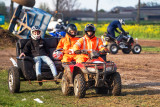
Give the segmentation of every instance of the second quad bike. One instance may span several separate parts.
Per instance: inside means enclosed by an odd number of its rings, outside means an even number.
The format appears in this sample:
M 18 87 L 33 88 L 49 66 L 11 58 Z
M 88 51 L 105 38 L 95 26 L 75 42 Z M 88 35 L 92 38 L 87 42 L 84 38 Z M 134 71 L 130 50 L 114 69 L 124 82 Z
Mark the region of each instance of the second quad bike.
M 62 64 L 64 68 L 64 74 L 63 74 L 61 83 L 62 93 L 65 95 L 69 95 L 73 93 L 75 94 L 75 97 L 80 98 L 81 98 L 85 97 L 86 91 L 87 89 L 91 88 L 95 88 L 97 94 L 106 94 L 108 93 L 117 96 L 121 94 L 121 77 L 119 73 L 117 72 L 117 68 L 115 63 L 111 61 L 100 61 L 98 57 L 100 56 L 100 54 L 96 52 L 92 52 L 89 54 L 90 58 L 87 62 L 81 63 L 70 62 Z
M 119 49 L 121 49 L 124 54 L 128 54 L 132 51 L 133 54 L 140 54 L 140 53 L 142 49 L 140 45 L 138 43 L 136 39 L 136 42 L 133 38 L 133 37 L 130 36 L 128 32 L 125 34 L 123 34 L 123 33 L 118 36 L 119 37 L 114 38 L 110 37 L 112 36 L 108 34 L 104 35 L 106 36 L 104 39 L 104 43 L 106 40 L 107 44 L 106 47 L 108 48 L 111 54 L 117 54 Z

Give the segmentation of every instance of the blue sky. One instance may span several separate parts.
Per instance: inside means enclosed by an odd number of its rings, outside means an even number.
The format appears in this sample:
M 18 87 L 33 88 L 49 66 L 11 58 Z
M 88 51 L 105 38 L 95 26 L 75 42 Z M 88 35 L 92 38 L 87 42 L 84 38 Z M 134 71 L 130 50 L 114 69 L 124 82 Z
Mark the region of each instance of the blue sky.
M 99 0 L 99 9 L 103 9 L 107 11 L 111 10 L 113 7 L 117 6 L 121 6 L 125 7 L 130 6 L 136 7 L 135 6 L 138 2 L 138 0 Z M 81 4 L 79 8 L 82 9 L 91 9 L 95 11 L 96 4 L 96 0 L 79 0 L 77 1 Z M 36 0 L 36 4 L 35 7 L 39 7 L 39 5 L 40 3 L 45 1 L 49 6 L 51 10 L 52 9 L 53 11 L 54 7 L 51 5 L 53 4 L 52 0 Z M 150 1 L 154 2 L 158 2 L 160 5 L 160 0 L 141 0 L 141 2 L 152 2 Z M 10 0 L 0 0 L 0 1 L 4 1 L 8 7 L 10 4 Z

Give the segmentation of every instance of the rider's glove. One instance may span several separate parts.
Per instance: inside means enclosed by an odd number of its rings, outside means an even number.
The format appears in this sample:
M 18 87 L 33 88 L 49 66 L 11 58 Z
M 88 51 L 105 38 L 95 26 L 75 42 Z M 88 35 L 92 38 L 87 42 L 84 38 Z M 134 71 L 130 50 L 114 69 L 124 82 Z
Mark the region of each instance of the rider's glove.
M 76 54 L 81 54 L 81 50 L 77 50 L 73 52 Z
M 89 53 L 85 50 L 81 50 L 81 53 L 83 54 L 87 54 Z

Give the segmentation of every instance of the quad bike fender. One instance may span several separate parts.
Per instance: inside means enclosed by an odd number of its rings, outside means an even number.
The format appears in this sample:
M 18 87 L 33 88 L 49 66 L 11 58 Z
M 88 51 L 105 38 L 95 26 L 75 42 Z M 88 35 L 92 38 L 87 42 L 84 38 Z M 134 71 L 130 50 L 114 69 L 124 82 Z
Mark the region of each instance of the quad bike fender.
M 13 65 L 13 66 L 18 67 L 17 62 L 11 57 L 10 59 Z
M 74 65 L 67 65 L 63 66 L 64 68 L 64 74 L 63 74 L 66 78 L 69 83 L 69 84 L 73 84 L 73 73 Z

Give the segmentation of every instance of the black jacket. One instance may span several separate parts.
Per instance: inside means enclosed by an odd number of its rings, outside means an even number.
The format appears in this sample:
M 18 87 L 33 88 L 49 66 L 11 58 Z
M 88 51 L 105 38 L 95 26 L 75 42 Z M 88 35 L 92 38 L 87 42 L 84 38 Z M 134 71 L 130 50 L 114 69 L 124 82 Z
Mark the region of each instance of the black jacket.
M 107 31 L 114 31 L 118 32 L 117 28 L 119 28 L 125 35 L 125 32 L 121 25 L 119 21 L 115 21 L 111 22 L 107 28 Z
M 49 53 L 49 49 L 46 45 L 45 41 L 43 39 L 35 40 L 30 39 L 26 44 L 23 50 L 24 54 L 31 57 L 42 56 L 46 55 L 46 57 Z

